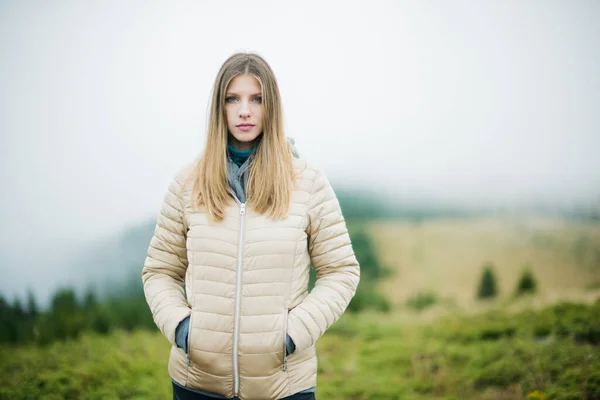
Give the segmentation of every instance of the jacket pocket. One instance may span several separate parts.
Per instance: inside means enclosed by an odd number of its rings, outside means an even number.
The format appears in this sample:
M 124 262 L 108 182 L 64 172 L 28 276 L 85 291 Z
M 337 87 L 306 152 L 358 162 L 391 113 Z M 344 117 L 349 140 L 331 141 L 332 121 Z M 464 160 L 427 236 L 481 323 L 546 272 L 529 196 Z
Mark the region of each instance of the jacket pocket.
M 285 305 L 284 321 L 283 342 L 283 359 L 282 370 L 285 371 L 287 370 L 287 332 L 289 311 L 288 306 L 289 308 L 289 301 L 287 301 Z

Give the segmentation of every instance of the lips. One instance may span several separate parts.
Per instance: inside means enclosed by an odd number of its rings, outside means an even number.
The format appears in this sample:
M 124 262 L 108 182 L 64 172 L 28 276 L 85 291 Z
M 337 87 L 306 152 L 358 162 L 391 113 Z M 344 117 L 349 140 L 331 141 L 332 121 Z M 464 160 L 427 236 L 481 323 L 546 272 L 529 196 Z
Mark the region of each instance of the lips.
M 243 131 L 247 131 L 253 128 L 254 126 L 254 124 L 250 124 L 244 123 L 245 124 L 241 124 L 237 125 L 238 128 Z

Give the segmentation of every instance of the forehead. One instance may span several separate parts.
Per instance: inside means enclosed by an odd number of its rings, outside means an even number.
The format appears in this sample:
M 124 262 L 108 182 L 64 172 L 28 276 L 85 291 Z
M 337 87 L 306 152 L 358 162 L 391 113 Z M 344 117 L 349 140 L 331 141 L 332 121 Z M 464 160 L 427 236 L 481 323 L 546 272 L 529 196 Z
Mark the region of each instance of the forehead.
M 233 92 L 240 93 L 244 92 L 261 93 L 262 89 L 260 82 L 253 75 L 248 73 L 244 73 L 236 76 L 232 79 L 227 88 L 227 92 Z

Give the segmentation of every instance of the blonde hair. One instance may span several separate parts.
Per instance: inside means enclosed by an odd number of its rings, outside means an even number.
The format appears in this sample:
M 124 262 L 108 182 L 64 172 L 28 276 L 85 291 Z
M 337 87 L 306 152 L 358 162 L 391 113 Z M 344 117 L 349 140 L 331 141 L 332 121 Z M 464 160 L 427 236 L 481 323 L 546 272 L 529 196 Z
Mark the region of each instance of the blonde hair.
M 216 221 L 224 220 L 225 206 L 231 199 L 227 166 L 227 149 L 228 133 L 225 109 L 225 93 L 232 79 L 238 75 L 249 73 L 257 79 L 262 89 L 263 131 L 257 141 L 250 165 L 246 191 L 247 195 L 247 206 L 260 214 L 264 214 L 274 219 L 284 218 L 289 214 L 293 176 L 292 154 L 284 133 L 282 109 L 279 90 L 273 71 L 264 59 L 256 54 L 236 53 L 227 59 L 220 69 L 214 82 L 207 133 L 206 147 L 194 166 L 190 176 L 193 183 L 192 196 L 192 206 L 204 205 L 211 218 Z

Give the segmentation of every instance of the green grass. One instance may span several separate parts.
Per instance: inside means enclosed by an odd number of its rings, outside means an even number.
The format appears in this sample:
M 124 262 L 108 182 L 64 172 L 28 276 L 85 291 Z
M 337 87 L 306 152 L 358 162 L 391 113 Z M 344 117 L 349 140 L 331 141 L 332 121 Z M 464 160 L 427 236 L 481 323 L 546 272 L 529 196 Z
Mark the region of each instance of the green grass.
M 159 333 L 143 331 L 128 333 L 123 331 L 104 336 L 93 334 L 85 334 L 77 340 L 71 341 L 56 342 L 44 348 L 29 346 L 12 348 L 0 347 L 0 399 L 125 399 L 166 399 L 171 396 L 169 379 L 166 370 L 166 362 L 169 350 L 168 342 Z
M 528 311 L 513 315 L 494 312 L 476 316 L 443 318 L 431 323 L 407 323 L 394 315 L 370 314 L 345 314 L 318 342 L 319 369 L 317 394 L 319 399 L 475 399 L 512 398 L 561 399 L 600 398 L 600 299 L 592 305 L 561 304 L 539 311 Z M 118 332 L 105 336 L 84 334 L 79 340 L 55 343 L 47 347 L 0 347 L 0 399 L 167 399 L 172 395 L 166 367 L 169 345 L 159 333 L 141 331 L 132 333 Z

